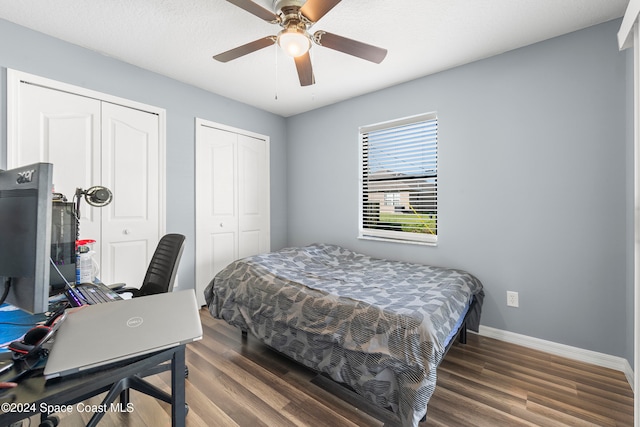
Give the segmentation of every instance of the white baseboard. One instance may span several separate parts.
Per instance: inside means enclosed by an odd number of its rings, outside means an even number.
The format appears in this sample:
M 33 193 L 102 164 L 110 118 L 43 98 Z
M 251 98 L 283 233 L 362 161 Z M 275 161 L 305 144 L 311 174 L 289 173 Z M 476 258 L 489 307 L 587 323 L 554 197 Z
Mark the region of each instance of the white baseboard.
M 568 358 L 595 365 L 620 371 L 624 374 L 633 391 L 634 389 L 634 373 L 628 361 L 624 358 L 570 346 L 510 332 L 481 325 L 479 329 L 479 335 L 484 336 L 519 345 L 559 356 Z

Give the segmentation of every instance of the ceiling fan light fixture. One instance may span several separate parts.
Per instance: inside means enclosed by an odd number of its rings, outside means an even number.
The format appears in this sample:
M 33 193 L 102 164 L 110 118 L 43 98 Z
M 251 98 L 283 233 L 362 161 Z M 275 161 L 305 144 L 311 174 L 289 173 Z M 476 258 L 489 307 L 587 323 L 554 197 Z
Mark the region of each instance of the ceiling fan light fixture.
M 312 42 L 321 47 L 327 48 L 369 61 L 378 64 L 385 58 L 388 50 L 352 39 L 320 30 L 311 35 L 309 32 L 311 27 L 343 0 L 271 0 L 273 4 L 272 10 L 267 9 L 255 0 L 226 0 L 266 22 L 280 26 L 282 30 L 275 36 L 269 36 L 261 38 L 213 56 L 218 62 L 228 62 L 277 43 L 288 56 L 293 57 L 301 87 L 315 84 L 315 80 L 309 52 Z M 260 0 L 261 4 L 268 0 Z
M 281 31 L 278 35 L 277 40 L 278 44 L 288 56 L 295 57 L 301 56 L 308 52 L 311 46 L 311 41 L 304 31 L 294 28 L 288 28 Z

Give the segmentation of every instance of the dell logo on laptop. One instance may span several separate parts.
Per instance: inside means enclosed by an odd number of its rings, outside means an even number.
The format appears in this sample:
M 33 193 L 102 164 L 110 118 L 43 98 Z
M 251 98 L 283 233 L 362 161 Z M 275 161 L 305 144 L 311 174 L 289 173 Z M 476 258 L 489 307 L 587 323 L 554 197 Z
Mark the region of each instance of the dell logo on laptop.
M 127 320 L 127 326 L 131 328 L 134 328 L 140 326 L 143 322 L 143 318 L 141 317 L 133 317 Z

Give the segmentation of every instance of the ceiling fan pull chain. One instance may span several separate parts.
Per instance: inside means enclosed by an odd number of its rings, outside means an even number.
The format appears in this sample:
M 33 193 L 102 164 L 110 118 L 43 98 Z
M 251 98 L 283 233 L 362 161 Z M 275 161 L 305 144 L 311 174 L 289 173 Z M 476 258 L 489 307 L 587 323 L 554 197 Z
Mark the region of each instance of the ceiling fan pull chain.
M 279 66 L 278 57 L 278 49 L 274 49 L 275 55 L 275 98 L 276 102 L 278 99 L 279 79 L 279 75 L 278 71 L 279 69 L 278 64 Z

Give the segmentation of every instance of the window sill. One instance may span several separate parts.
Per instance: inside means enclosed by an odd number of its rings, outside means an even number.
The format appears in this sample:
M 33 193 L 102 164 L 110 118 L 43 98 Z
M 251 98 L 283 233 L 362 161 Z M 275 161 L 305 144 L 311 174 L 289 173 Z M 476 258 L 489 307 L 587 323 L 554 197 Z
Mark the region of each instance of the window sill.
M 363 240 L 380 241 L 394 243 L 399 243 L 415 245 L 436 247 L 438 246 L 438 242 L 429 242 L 423 241 L 407 240 L 391 238 L 382 237 L 365 235 L 359 235 L 357 239 Z

